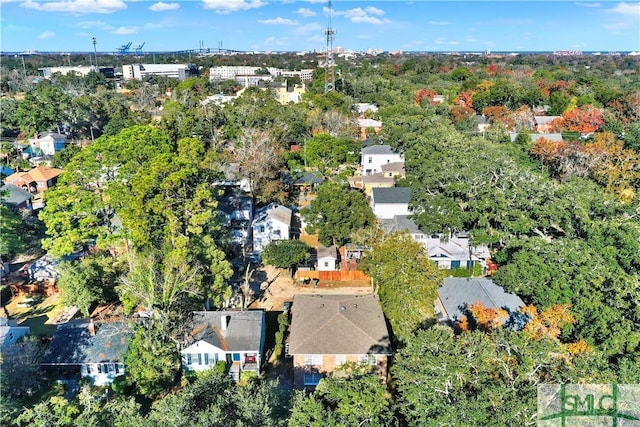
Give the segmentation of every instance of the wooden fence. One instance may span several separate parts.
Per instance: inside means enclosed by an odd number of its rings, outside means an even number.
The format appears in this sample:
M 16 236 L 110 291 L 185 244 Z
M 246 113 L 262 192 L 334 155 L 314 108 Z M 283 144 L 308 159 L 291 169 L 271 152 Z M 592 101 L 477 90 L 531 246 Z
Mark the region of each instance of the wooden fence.
M 318 279 L 322 281 L 371 281 L 370 277 L 363 272 L 358 270 L 323 271 L 311 270 L 312 271 L 297 270 L 295 276 L 296 281 L 306 278 L 311 279 Z

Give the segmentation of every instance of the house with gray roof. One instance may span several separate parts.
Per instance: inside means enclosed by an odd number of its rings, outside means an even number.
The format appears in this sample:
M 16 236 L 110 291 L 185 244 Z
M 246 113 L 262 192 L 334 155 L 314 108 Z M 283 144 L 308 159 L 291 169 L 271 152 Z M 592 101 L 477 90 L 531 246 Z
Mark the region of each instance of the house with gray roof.
M 489 278 L 480 277 L 468 278 L 459 278 L 449 277 L 444 279 L 444 284 L 438 290 L 438 298 L 435 304 L 436 317 L 440 323 L 453 324 L 461 319 L 467 306 L 475 304 L 479 302 L 486 308 L 505 309 L 510 313 L 515 312 L 521 307 L 525 305 L 519 296 L 507 292 L 501 287 L 497 285 Z
M 532 143 L 536 143 L 541 137 L 548 141 L 553 142 L 563 142 L 563 138 L 561 133 L 530 133 L 528 134 L 531 138 Z M 511 142 L 515 142 L 519 134 L 515 132 L 510 132 L 509 135 Z
M 43 368 L 60 373 L 78 373 L 83 377 L 89 378 L 92 384 L 101 386 L 110 384 L 116 377 L 125 374 L 124 358 L 132 335 L 132 330 L 127 322 L 120 321 L 110 322 L 95 322 L 89 319 L 82 319 L 58 325 L 51 342 L 44 355 L 40 364 Z
M 408 232 L 414 240 L 422 245 L 428 254 L 430 260 L 434 262 L 439 268 L 444 270 L 460 268 L 471 268 L 474 264 L 479 264 L 486 269 L 486 262 L 490 257 L 490 252 L 488 246 L 480 244 L 473 244 L 470 237 L 467 233 L 455 233 L 448 235 L 438 233 L 428 234 L 424 233 L 415 222 L 411 216 L 403 215 L 397 215 L 390 219 L 381 219 L 380 223 L 382 230 L 386 233 L 403 232 Z
M 332 373 L 346 362 L 353 362 L 369 365 L 383 377 L 386 377 L 388 359 L 392 354 L 391 340 L 379 301 L 375 295 L 295 295 L 291 309 L 291 322 L 287 356 L 293 357 L 294 375 L 294 385 L 299 388 L 316 386 L 321 378 Z
M 404 159 L 403 155 L 396 153 L 389 145 L 381 144 L 374 144 L 362 148 L 361 153 L 361 175 L 370 175 L 382 172 L 381 166 L 387 164 L 400 162 L 404 163 Z
M 9 183 L 4 185 L 0 189 L 0 193 L 5 193 L 6 197 L 3 201 L 6 205 L 14 208 L 31 210 L 33 209 L 32 202 L 34 195 L 28 191 L 21 188 L 13 184 Z
M 260 310 L 251 311 L 206 311 L 194 312 L 188 334 L 185 341 L 185 347 L 181 351 L 183 369 L 193 371 L 203 371 L 212 367 L 221 361 L 226 363 L 231 377 L 235 380 L 239 380 L 241 372 L 246 371 L 260 372 L 266 332 L 265 312 Z
M 410 188 L 406 187 L 393 187 L 389 188 L 374 188 L 371 190 L 370 205 L 375 216 L 379 219 L 391 219 L 397 215 L 410 215 L 410 210 L 409 205 L 411 194 Z
M 563 118 L 560 116 L 546 116 L 534 115 L 534 131 L 541 133 L 547 133 L 551 131 L 553 127 L 553 122 L 558 119 Z

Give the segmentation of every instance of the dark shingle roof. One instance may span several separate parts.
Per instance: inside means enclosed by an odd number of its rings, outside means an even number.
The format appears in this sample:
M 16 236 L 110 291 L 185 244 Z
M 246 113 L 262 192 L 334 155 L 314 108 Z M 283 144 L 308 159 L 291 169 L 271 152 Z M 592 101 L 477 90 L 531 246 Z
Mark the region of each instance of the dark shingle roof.
M 485 278 L 456 278 L 450 277 L 444 279 L 444 285 L 438 289 L 438 295 L 450 319 L 454 320 L 460 319 L 463 314 L 459 307 L 464 307 L 468 304 L 474 304 L 479 301 L 486 308 L 508 308 L 511 312 L 516 311 L 520 307 L 524 306 L 523 301 L 517 295 L 508 293 L 501 287 L 495 284 L 491 279 Z
M 95 336 L 90 334 L 90 320 L 82 319 L 83 320 L 72 321 L 58 326 L 51 342 L 42 360 L 41 365 L 78 365 L 86 363 L 112 362 L 117 361 L 122 363 L 127 350 L 132 331 L 126 322 L 94 323 Z
M 193 341 L 204 341 L 226 351 L 256 350 L 260 348 L 263 341 L 262 333 L 265 320 L 265 315 L 263 311 L 257 310 L 249 311 L 208 311 L 194 312 L 190 336 Z M 225 331 L 222 327 L 222 320 L 227 315 L 228 325 Z
M 381 203 L 386 204 L 394 204 L 409 203 L 411 194 L 410 188 L 406 187 L 392 187 L 390 188 L 376 188 L 372 189 L 372 198 L 374 203 L 379 204 Z
M 291 310 L 292 315 L 289 342 L 289 354 L 379 354 L 388 355 L 392 354 L 389 334 L 379 302 L 373 295 L 295 295 Z

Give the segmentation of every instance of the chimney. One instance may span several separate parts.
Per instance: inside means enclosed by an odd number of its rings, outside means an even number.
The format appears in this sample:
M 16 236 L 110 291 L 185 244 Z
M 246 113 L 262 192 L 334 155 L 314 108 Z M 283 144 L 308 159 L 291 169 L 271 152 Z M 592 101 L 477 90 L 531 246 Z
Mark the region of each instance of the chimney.
M 226 331 L 229 325 L 231 319 L 231 315 L 225 315 L 221 317 L 221 329 L 222 331 Z
M 95 336 L 95 328 L 94 324 L 93 319 L 91 319 L 89 324 L 88 328 L 90 335 L 91 336 Z

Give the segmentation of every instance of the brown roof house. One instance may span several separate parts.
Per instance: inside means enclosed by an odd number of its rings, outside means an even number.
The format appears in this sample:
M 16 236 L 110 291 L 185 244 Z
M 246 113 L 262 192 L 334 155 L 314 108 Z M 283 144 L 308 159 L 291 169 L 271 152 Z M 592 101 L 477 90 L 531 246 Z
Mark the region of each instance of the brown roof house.
M 17 172 L 9 176 L 5 179 L 5 183 L 14 185 L 32 193 L 41 193 L 54 186 L 57 181 L 59 176 L 63 173 L 62 169 L 41 166 L 32 169 L 27 172 Z
M 291 323 L 287 355 L 293 357 L 294 375 L 294 385 L 299 388 L 315 387 L 324 376 L 332 373 L 344 363 L 351 362 L 371 365 L 382 376 L 386 378 L 388 359 L 392 354 L 390 337 L 378 298 L 372 295 L 295 295 L 291 310 Z

